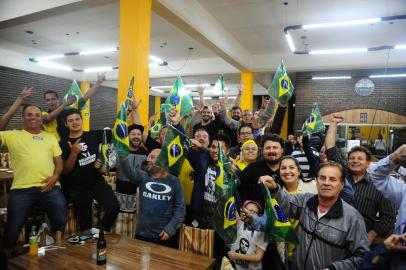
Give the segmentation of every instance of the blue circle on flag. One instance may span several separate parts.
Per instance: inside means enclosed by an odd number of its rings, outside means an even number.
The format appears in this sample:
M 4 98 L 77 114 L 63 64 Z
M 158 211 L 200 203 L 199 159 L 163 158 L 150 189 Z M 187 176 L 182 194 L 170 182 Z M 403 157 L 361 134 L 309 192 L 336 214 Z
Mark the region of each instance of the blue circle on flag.
M 180 96 L 178 94 L 174 94 L 170 96 L 170 103 L 175 106 L 179 104 L 180 102 Z
M 76 103 L 78 98 L 77 99 L 77 95 L 68 95 L 67 100 L 71 99 L 73 102 L 73 104 Z
M 160 128 L 156 125 L 155 125 L 151 128 L 156 131 Z
M 128 129 L 126 125 L 124 124 L 118 124 L 116 127 L 116 133 L 119 138 L 122 139 L 126 138 L 128 135 Z
M 315 119 L 314 119 L 313 115 L 310 115 L 307 120 L 308 123 L 312 123 Z
M 236 218 L 236 213 L 237 207 L 235 203 L 231 201 L 230 201 L 226 203 L 225 210 L 225 218 L 228 220 L 235 220 Z
M 277 217 L 278 221 L 283 222 L 287 222 L 288 220 L 288 219 L 285 215 L 282 209 L 279 205 L 275 205 L 274 207 Z
M 180 146 L 176 144 L 172 144 L 171 146 L 170 144 L 170 149 L 169 149 L 170 151 L 169 152 L 171 156 L 175 158 L 179 156 L 181 154 L 181 150 Z
M 281 85 L 282 89 L 288 89 L 289 88 L 289 84 L 287 80 L 286 79 L 282 79 L 281 81 Z

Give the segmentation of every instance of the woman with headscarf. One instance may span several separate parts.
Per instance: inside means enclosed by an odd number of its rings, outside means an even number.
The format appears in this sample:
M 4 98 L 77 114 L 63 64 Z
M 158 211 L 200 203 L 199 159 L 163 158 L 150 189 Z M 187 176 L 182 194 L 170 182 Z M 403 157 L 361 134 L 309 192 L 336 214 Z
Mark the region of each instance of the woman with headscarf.
M 235 159 L 233 160 L 231 159 L 235 167 L 235 171 L 238 172 L 242 171 L 250 164 L 254 162 L 256 162 L 258 154 L 258 147 L 254 140 L 249 140 L 242 144 L 241 149 L 240 155 Z

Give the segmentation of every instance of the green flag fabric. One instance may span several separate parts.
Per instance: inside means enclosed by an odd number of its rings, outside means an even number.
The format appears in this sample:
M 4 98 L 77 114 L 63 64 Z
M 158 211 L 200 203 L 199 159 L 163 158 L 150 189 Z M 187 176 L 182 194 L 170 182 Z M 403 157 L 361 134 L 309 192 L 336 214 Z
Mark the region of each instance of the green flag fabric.
M 128 110 L 130 107 L 133 97 L 133 89 L 134 81 L 134 77 L 132 77 L 130 82 L 130 86 L 129 86 L 125 102 L 125 108 Z
M 173 85 L 167 98 L 161 106 L 161 112 L 165 112 L 166 116 L 172 109 L 176 109 L 179 113 L 181 119 L 182 118 L 192 112 L 193 108 L 193 102 L 191 97 L 187 91 L 180 76 L 178 76 L 177 79 Z
M 225 86 L 224 79 L 223 75 L 220 75 L 213 88 L 213 92 L 218 95 L 222 95 L 224 94 Z
M 155 164 L 160 167 L 168 169 L 170 173 L 177 176 L 181 172 L 182 165 L 186 158 L 187 154 L 189 150 L 189 138 L 173 126 L 168 124 L 168 128 L 163 145 L 161 149 L 162 149 L 157 159 Z
M 237 177 L 234 172 L 229 161 L 223 152 L 220 143 L 219 146 L 219 153 L 218 164 L 220 171 L 215 183 L 215 195 L 218 199 L 217 206 L 210 220 L 212 226 L 224 241 L 229 248 L 235 241 L 237 236 L 237 205 L 239 198 L 236 186 Z
M 286 71 L 284 63 L 282 61 L 275 74 L 272 82 L 268 89 L 268 94 L 276 99 L 280 104 L 284 105 L 288 103 L 294 92 L 294 87 Z
M 65 108 L 67 109 L 73 108 L 81 110 L 87 108 L 86 102 L 85 102 L 81 91 L 79 86 L 75 80 L 74 80 L 67 90 L 67 92 L 64 97 L 64 102 L 66 102 L 68 98 L 73 99 L 73 103 L 70 105 Z
M 128 128 L 126 111 L 125 102 L 123 102 L 120 107 L 120 109 L 117 115 L 113 130 L 113 141 L 115 149 L 116 152 L 121 156 L 127 156 L 129 152 L 129 145 Z
M 108 172 L 110 168 L 109 164 L 108 151 L 109 144 L 108 143 L 107 134 L 107 130 L 105 129 L 104 128 L 103 133 L 102 142 L 100 152 L 100 158 L 102 163 L 106 168 Z
M 304 123 L 303 126 L 303 136 L 308 136 L 311 134 L 326 130 L 325 129 L 325 128 L 320 111 L 316 103 L 312 106 L 312 111 L 310 115 Z
M 161 129 L 163 125 L 162 120 L 158 118 L 155 122 L 155 123 L 151 128 L 150 133 L 150 137 L 155 140 L 158 136 Z
M 267 218 L 265 227 L 264 232 L 264 241 L 267 242 L 272 239 L 273 241 L 280 242 L 284 241 L 290 243 L 297 244 L 298 242 L 297 236 L 289 220 L 284 213 L 282 208 L 279 205 L 276 200 L 272 198 L 267 186 L 263 183 L 263 187 L 265 198 L 265 211 Z

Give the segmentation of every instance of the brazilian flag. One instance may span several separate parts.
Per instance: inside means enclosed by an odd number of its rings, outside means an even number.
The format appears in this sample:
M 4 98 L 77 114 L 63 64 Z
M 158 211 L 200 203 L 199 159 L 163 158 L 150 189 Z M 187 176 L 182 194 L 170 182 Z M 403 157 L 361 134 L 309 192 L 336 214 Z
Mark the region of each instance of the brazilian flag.
M 128 89 L 128 90 L 125 102 L 125 106 L 127 110 L 129 109 L 133 98 L 133 91 L 134 79 L 134 75 L 131 79 L 129 88 Z
M 272 198 L 267 186 L 263 183 L 263 187 L 266 200 L 265 201 L 265 211 L 267 218 L 265 227 L 264 232 L 264 241 L 267 242 L 272 239 L 274 241 L 279 242 L 283 242 L 283 241 L 295 244 L 299 243 L 298 242 L 297 236 L 292 225 L 289 220 L 284 213 L 282 209 L 275 199 Z
M 103 133 L 102 142 L 100 152 L 100 158 L 102 163 L 106 168 L 108 172 L 109 170 L 109 160 L 107 151 L 109 146 L 107 136 L 107 130 L 105 129 L 104 128 Z
M 214 86 L 213 91 L 215 94 L 219 95 L 223 95 L 224 93 L 225 88 L 224 77 L 223 75 L 220 75 Z
M 150 136 L 151 138 L 155 140 L 158 136 L 161 129 L 163 125 L 162 121 L 161 119 L 157 119 L 155 122 L 155 124 L 151 127 Z
M 66 109 L 74 108 L 77 109 L 82 110 L 86 108 L 87 108 L 86 102 L 85 102 L 81 91 L 79 86 L 75 80 L 74 80 L 67 90 L 67 92 L 64 97 L 64 102 L 66 102 L 68 98 L 72 98 L 74 103 L 66 107 Z
M 294 92 L 294 87 L 286 71 L 284 63 L 282 61 L 275 74 L 272 82 L 268 89 L 268 94 L 276 99 L 280 104 L 284 105 L 288 103 Z
M 239 200 L 236 184 L 237 177 L 232 169 L 231 164 L 222 150 L 221 144 L 219 144 L 219 153 L 218 164 L 220 172 L 218 177 L 215 182 L 215 195 L 218 199 L 217 206 L 210 220 L 211 225 L 222 238 L 226 244 L 229 247 L 235 242 L 237 234 L 237 220 L 236 216 L 237 212 L 237 204 Z
M 189 141 L 188 137 L 173 126 L 168 124 L 168 129 L 165 138 L 161 151 L 157 159 L 155 164 L 160 167 L 164 168 L 169 169 L 170 173 L 174 175 L 179 175 L 184 161 L 185 161 L 189 148 Z
M 129 145 L 128 128 L 126 111 L 125 102 L 123 102 L 120 107 L 120 109 L 117 115 L 113 130 L 113 141 L 116 152 L 121 156 L 127 156 L 129 152 Z
M 172 109 L 176 109 L 178 111 L 181 118 L 191 113 L 193 109 L 193 102 L 191 97 L 187 91 L 180 76 L 178 76 L 170 91 L 169 95 L 165 101 L 161 106 L 161 112 L 165 112 L 166 116 Z
M 304 123 L 303 126 L 303 136 L 308 136 L 311 134 L 326 130 L 325 129 L 325 128 L 320 111 L 316 103 L 312 106 L 312 111 L 310 115 Z

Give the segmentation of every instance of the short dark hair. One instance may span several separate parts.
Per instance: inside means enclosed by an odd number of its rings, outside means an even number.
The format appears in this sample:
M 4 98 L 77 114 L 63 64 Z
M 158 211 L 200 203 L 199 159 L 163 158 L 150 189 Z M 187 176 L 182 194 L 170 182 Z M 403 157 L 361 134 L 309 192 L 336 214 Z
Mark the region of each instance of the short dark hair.
M 263 135 L 262 137 L 261 146 L 263 149 L 265 142 L 269 141 L 278 142 L 281 146 L 282 149 L 284 149 L 285 142 L 284 139 L 279 136 L 275 134 L 271 134 L 267 135 Z
M 253 130 L 253 129 L 251 125 L 247 124 L 244 124 L 240 125 L 238 132 L 239 135 L 240 133 L 242 128 L 243 128 L 247 127 L 251 129 L 252 132 Z
M 328 167 L 335 167 L 339 169 L 341 173 L 340 181 L 343 183 L 345 182 L 345 177 L 344 170 L 341 164 L 338 163 L 330 160 L 323 162 L 322 161 L 319 166 L 316 173 L 316 177 L 318 178 L 320 170 L 323 168 Z
M 25 112 L 28 107 L 35 107 L 39 109 L 41 112 L 41 108 L 39 106 L 32 104 L 27 104 L 23 106 L 22 113 L 22 115 L 23 117 Z
M 349 159 L 350 155 L 355 152 L 361 152 L 365 153 L 367 161 L 371 161 L 372 155 L 370 151 L 370 150 L 365 147 L 361 146 L 354 146 L 354 148 L 353 146 L 349 152 L 348 151 L 347 159 Z
M 63 120 L 66 124 L 68 116 L 73 114 L 77 114 L 80 115 L 81 120 L 82 118 L 81 111 L 75 108 L 71 108 L 69 109 L 64 111 L 63 114 Z
M 59 100 L 59 96 L 56 91 L 50 90 L 49 90 L 45 92 L 44 93 L 43 97 L 46 98 L 44 97 L 48 94 L 54 94 Z
M 224 144 L 225 144 L 228 149 L 230 145 L 230 140 L 229 136 L 228 136 L 224 134 L 218 134 L 212 139 L 211 143 L 215 140 L 224 142 Z
M 231 109 L 231 111 L 238 110 L 240 110 L 242 113 L 242 111 L 241 107 L 237 106 L 233 106 Z
M 133 124 L 128 127 L 128 132 L 129 134 L 132 130 L 136 129 L 141 131 L 142 134 L 144 131 L 144 127 L 141 125 L 135 124 Z
M 198 129 L 194 132 L 193 137 L 196 133 L 201 132 L 202 132 L 202 131 L 206 133 L 207 133 L 207 134 L 209 137 L 210 140 L 210 135 L 206 129 L 201 127 L 201 128 Z

